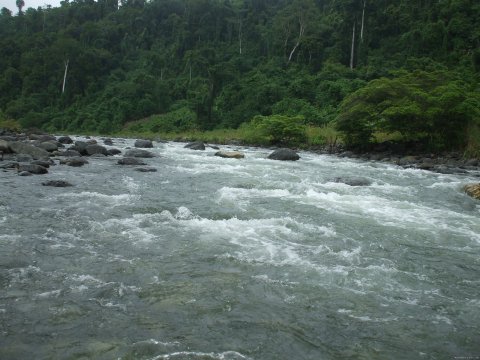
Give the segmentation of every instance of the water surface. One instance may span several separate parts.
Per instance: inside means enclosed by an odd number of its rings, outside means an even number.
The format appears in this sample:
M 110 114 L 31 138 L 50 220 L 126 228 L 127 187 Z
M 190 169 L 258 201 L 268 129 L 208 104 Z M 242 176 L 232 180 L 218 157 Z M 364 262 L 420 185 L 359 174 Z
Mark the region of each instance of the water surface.
M 184 149 L 182 143 L 155 144 L 156 158 L 145 160 L 159 172 L 144 174 L 116 164 L 117 158 L 90 159 L 90 164 L 80 168 L 56 166 L 45 176 L 19 177 L 11 172 L 0 172 L 0 359 L 11 359 L 349 359 L 450 359 L 457 356 L 480 356 L 480 203 L 464 195 L 461 186 L 479 180 L 473 175 L 446 175 L 382 164 L 302 152 L 299 162 L 280 162 L 266 159 L 269 150 L 241 148 L 247 156 L 244 160 L 216 158 L 212 148 L 204 152 Z M 372 186 L 352 187 L 333 180 L 346 175 L 370 179 Z M 76 186 L 68 188 L 42 187 L 41 182 L 50 179 L 65 179 Z M 131 140 L 116 140 L 114 147 L 123 148 L 134 145 Z

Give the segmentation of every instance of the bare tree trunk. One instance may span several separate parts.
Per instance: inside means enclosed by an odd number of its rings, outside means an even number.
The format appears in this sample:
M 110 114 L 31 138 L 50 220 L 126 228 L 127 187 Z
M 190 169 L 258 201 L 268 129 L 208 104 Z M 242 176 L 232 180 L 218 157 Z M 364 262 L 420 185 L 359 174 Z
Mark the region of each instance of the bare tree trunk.
M 287 66 L 291 60 L 293 56 L 293 55 L 300 44 L 302 38 L 305 30 L 305 27 L 301 20 L 300 21 L 300 28 L 299 35 L 297 39 L 297 41 L 290 53 L 287 63 Z
M 360 37 L 362 44 L 363 42 L 364 26 L 365 11 L 366 1 L 367 0 L 364 0 L 362 13 L 361 30 Z
M 65 89 L 67 73 L 68 71 L 69 59 L 67 59 L 64 64 L 65 64 L 65 68 L 63 81 L 62 88 L 62 94 L 64 93 Z
M 353 71 L 354 65 L 354 61 L 355 43 L 355 34 L 356 22 L 355 20 L 353 27 L 352 39 L 351 50 L 350 65 L 350 69 L 352 69 Z
M 240 21 L 239 24 L 239 36 L 238 34 L 239 40 L 239 54 L 242 55 L 242 21 Z

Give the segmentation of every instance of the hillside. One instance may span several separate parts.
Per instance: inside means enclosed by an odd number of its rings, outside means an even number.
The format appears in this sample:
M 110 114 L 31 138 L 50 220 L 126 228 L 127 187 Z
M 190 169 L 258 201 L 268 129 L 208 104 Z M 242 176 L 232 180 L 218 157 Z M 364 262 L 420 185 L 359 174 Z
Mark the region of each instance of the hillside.
M 402 139 L 427 140 L 442 147 L 475 148 L 480 142 L 479 118 L 480 40 L 480 2 L 472 0 L 375 1 L 357 0 L 153 0 L 122 0 L 120 7 L 112 0 L 65 1 L 60 8 L 29 9 L 27 0 L 24 8 L 16 17 L 3 7 L 0 17 L 0 118 L 17 120 L 24 128 L 35 127 L 51 131 L 74 131 L 112 133 L 120 131 L 126 123 L 154 116 L 155 121 L 137 122 L 138 130 L 158 132 L 236 128 L 258 115 L 302 116 L 303 123 L 319 126 L 336 121 L 353 146 L 373 141 L 375 132 L 400 133 Z M 453 130 L 455 141 L 448 141 Z

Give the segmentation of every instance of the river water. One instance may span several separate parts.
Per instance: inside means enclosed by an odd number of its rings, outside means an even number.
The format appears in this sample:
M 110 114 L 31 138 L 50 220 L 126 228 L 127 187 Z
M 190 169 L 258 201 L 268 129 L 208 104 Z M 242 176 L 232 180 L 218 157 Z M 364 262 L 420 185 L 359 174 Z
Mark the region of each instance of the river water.
M 445 175 L 375 162 L 367 162 L 305 152 L 297 162 L 282 162 L 265 159 L 270 150 L 245 148 L 246 159 L 225 159 L 213 156 L 215 150 L 192 151 L 177 143 L 155 144 L 156 158 L 145 160 L 159 172 L 142 174 L 129 167 L 116 165 L 117 158 L 98 158 L 81 168 L 55 165 L 47 176 L 20 177 L 11 172 L 0 172 L 0 359 L 8 359 L 342 359 L 448 359 L 480 355 L 480 203 L 461 192 L 462 185 L 479 180 L 473 175 Z M 371 186 L 353 187 L 332 180 L 345 176 L 361 177 L 372 181 Z M 72 188 L 54 188 L 40 186 L 46 179 L 63 179 L 75 184 Z M 133 145 L 133 141 L 116 139 L 114 146 L 122 149 Z

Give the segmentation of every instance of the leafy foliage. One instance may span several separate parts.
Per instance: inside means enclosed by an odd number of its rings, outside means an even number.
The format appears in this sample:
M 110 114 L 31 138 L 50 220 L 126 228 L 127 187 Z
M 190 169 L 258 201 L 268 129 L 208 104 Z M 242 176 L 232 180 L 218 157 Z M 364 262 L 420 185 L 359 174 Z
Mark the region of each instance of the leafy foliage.
M 306 140 L 306 128 L 304 124 L 304 116 L 294 116 L 274 115 L 266 116 L 256 115 L 246 127 L 254 134 L 258 137 L 257 142 L 259 139 L 262 144 L 266 139 L 269 144 L 283 145 L 287 144 L 294 145 L 298 145 Z
M 456 79 L 453 73 L 441 71 L 433 72 L 416 71 L 412 73 L 406 72 L 397 73 L 394 78 L 382 78 L 371 81 L 368 85 L 352 94 L 345 99 L 340 108 L 340 113 L 337 119 L 337 129 L 344 133 L 347 143 L 354 146 L 366 146 L 372 142 L 376 131 L 380 131 L 393 133 L 397 132 L 401 134 L 405 141 L 419 141 L 441 149 L 464 147 L 466 139 L 465 134 L 467 128 L 480 119 L 480 96 L 463 81 Z
M 410 2 L 406 0 L 368 2 L 348 0 L 257 1 L 243 0 L 135 0 L 109 1 L 63 1 L 60 7 L 26 8 L 29 2 L 19 2 L 21 13 L 15 16 L 5 7 L 0 12 L 0 110 L 25 127 L 38 127 L 52 131 L 117 132 L 125 127 L 164 132 L 197 129 L 239 128 L 256 116 L 303 116 L 307 125 L 325 126 L 338 117 L 350 143 L 368 143 L 377 129 L 400 129 L 406 138 L 419 138 L 449 146 L 462 143 L 459 114 L 465 114 L 471 123 L 476 115 L 471 94 L 479 80 L 480 59 L 478 21 L 480 14 L 480 3 L 468 0 Z M 401 73 L 393 77 L 392 72 L 401 69 L 413 74 L 419 70 L 432 74 L 439 70 L 450 79 L 437 86 L 412 85 Z M 373 101 L 349 101 L 338 107 L 354 91 L 357 97 L 367 84 L 367 93 L 378 85 L 377 94 L 385 93 L 380 117 L 378 104 Z M 354 26 L 356 31 L 352 58 L 352 31 Z M 451 138 L 432 128 L 454 133 Z M 393 81 L 387 87 L 382 77 Z M 456 105 L 442 107 L 443 102 Z

